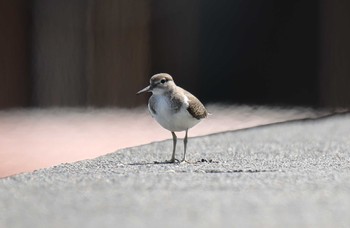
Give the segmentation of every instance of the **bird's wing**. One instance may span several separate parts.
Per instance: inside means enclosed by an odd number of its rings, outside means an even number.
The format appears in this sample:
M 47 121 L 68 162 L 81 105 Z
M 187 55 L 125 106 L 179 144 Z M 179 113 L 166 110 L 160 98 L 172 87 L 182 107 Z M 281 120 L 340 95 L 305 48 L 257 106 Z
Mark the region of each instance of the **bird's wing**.
M 188 105 L 187 110 L 194 118 L 199 119 L 206 118 L 208 114 L 207 110 L 206 109 L 202 103 L 193 95 L 189 92 L 185 90 L 182 91 L 184 91 L 184 95 L 188 98 L 189 107 Z

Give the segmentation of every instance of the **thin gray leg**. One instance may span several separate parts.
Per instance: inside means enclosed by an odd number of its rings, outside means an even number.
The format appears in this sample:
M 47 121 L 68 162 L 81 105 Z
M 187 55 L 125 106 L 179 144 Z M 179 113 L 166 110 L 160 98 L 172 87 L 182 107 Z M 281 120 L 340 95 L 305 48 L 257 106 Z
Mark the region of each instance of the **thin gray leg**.
M 171 160 L 170 160 L 166 162 L 174 163 L 175 161 L 175 153 L 176 149 L 177 137 L 175 133 L 174 132 L 170 132 L 172 133 L 173 141 L 173 151 L 172 155 Z
M 187 141 L 188 135 L 188 129 L 187 129 L 185 134 L 184 143 L 184 155 L 182 161 L 182 162 L 186 162 L 186 155 L 187 143 L 188 139 Z

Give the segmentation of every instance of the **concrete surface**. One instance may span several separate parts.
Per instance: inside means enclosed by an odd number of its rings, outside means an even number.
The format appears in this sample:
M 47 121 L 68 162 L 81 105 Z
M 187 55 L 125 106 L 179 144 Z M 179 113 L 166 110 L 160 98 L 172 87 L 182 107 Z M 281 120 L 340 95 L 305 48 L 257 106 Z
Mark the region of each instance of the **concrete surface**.
M 188 139 L 188 159 L 193 162 L 202 161 L 194 164 L 154 164 L 153 161 L 163 161 L 171 156 L 171 140 L 125 149 L 94 159 L 61 165 L 7 178 L 0 179 L 0 227 L 350 227 L 350 114 L 344 114 L 316 120 L 296 121 Z M 182 149 L 181 140 L 177 147 L 180 156 Z

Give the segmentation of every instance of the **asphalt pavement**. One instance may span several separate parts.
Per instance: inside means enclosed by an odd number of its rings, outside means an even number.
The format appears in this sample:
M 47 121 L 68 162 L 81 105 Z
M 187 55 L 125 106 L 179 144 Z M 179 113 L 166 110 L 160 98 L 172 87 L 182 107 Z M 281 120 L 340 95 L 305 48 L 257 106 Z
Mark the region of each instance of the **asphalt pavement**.
M 293 121 L 188 139 L 188 160 L 192 163 L 178 164 L 155 164 L 171 157 L 172 141 L 168 140 L 125 149 L 95 159 L 63 164 L 49 168 L 0 179 L 0 227 L 350 227 L 350 114 L 342 114 L 314 120 Z M 183 147 L 182 141 L 178 140 L 177 157 L 181 158 Z

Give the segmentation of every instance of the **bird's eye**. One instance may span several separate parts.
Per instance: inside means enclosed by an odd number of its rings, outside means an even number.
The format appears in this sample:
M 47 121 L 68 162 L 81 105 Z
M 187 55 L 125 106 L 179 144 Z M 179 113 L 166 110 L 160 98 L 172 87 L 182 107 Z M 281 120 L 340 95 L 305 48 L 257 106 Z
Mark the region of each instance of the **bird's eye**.
M 166 82 L 165 78 L 164 80 L 163 78 L 160 82 L 163 84 Z

